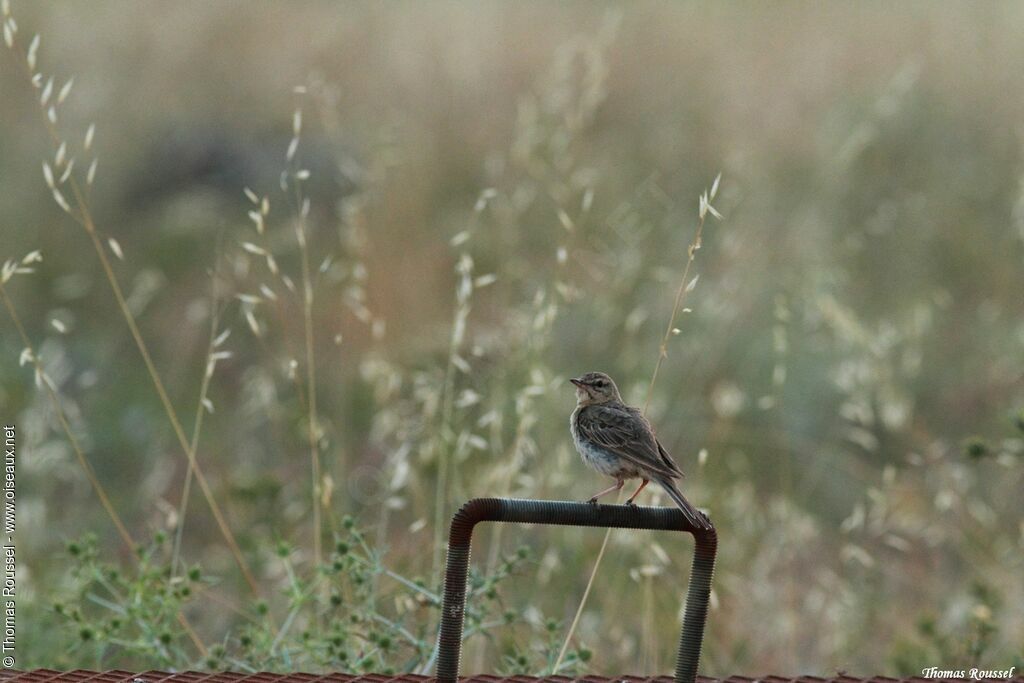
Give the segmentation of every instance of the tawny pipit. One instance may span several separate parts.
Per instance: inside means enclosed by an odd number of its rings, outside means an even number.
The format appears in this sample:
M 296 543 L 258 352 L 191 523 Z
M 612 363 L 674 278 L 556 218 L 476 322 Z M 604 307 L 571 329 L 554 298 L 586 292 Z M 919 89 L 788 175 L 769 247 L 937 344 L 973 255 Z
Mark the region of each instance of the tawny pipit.
M 689 522 L 699 529 L 711 529 L 709 519 L 689 503 L 675 485 L 673 480 L 685 476 L 669 454 L 658 441 L 650 424 L 639 409 L 624 404 L 616 386 L 609 376 L 600 372 L 590 372 L 570 380 L 576 387 L 577 405 L 570 418 L 570 430 L 577 449 L 585 462 L 600 473 L 615 478 L 616 484 L 592 497 L 589 502 L 594 503 L 603 495 L 622 488 L 626 480 L 640 478 L 643 482 L 625 503 L 630 506 L 642 489 L 652 480 L 660 484 L 681 510 Z

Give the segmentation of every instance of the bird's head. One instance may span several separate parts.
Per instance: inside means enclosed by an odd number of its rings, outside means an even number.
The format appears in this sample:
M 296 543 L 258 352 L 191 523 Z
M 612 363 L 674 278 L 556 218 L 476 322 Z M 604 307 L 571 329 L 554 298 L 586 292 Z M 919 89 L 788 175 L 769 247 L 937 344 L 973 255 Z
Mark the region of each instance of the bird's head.
M 579 405 L 603 404 L 612 401 L 621 402 L 620 394 L 615 384 L 609 376 L 601 372 L 589 372 L 579 377 L 570 379 L 571 383 L 576 387 L 577 400 Z

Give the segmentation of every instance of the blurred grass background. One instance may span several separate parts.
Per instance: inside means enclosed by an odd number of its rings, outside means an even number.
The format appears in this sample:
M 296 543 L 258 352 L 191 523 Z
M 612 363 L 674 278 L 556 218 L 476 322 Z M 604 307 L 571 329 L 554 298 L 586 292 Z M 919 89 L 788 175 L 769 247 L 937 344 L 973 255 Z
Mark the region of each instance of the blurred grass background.
M 672 336 L 648 413 L 687 474 L 685 492 L 714 518 L 722 541 L 702 673 L 915 673 L 924 666 L 1008 667 L 1024 654 L 1022 473 L 1024 414 L 1024 173 L 1021 142 L 1024 9 L 1018 4 L 458 3 L 182 2 L 17 3 L 19 41 L 41 33 L 40 69 L 76 80 L 58 125 L 75 147 L 92 121 L 100 164 L 90 201 L 96 224 L 124 250 L 113 266 L 185 429 L 190 435 L 210 350 L 210 312 L 230 335 L 211 378 L 197 454 L 274 618 L 285 619 L 288 578 L 274 554 L 283 540 L 299 572 L 315 575 L 306 344 L 296 198 L 278 187 L 281 172 L 305 168 L 317 408 L 326 547 L 350 513 L 389 567 L 435 588 L 442 524 L 464 498 L 488 495 L 584 499 L 607 484 L 580 464 L 568 438 L 569 377 L 596 368 L 613 374 L 629 401 L 642 404 L 697 219 L 697 199 L 721 170 L 724 178 L 692 272 L 701 275 Z M 54 154 L 20 58 L 7 52 L 0 68 L 0 217 L 4 260 L 39 249 L 44 261 L 5 285 L 98 475 L 137 538 L 176 533 L 187 464 L 85 234 L 54 202 L 38 168 Z M 5 318 L 0 345 L 0 403 L 19 429 L 19 666 L 149 666 L 153 661 L 110 644 L 80 643 L 52 607 L 75 590 L 66 543 L 91 531 L 105 560 L 132 565 L 20 356 L 23 344 Z M 673 537 L 616 532 L 575 638 L 593 654 L 584 670 L 658 673 L 671 667 L 690 555 Z M 492 672 L 523 651 L 531 662 L 565 634 L 601 542 L 600 532 L 509 528 L 481 532 L 476 563 L 493 570 L 500 554 L 527 544 L 534 558 L 501 583 L 500 602 L 517 620 L 469 643 L 463 668 Z M 218 579 L 210 591 L 244 611 L 251 597 L 201 496 L 192 491 L 180 556 Z M 184 609 L 201 638 L 235 651 L 242 615 L 202 599 Z M 433 638 L 437 612 L 398 598 L 384 576 L 378 596 L 388 612 Z M 256 233 L 244 187 L 270 201 L 264 236 Z M 304 112 L 295 163 L 285 160 L 297 107 Z

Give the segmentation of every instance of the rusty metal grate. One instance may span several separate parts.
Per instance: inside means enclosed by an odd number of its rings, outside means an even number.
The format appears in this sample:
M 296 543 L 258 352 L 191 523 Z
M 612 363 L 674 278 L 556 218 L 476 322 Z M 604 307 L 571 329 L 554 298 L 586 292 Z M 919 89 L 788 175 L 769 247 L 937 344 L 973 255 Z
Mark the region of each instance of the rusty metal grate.
M 39 669 L 30 671 L 0 670 L 0 679 L 6 683 L 424 683 L 436 679 L 426 676 L 407 674 L 388 676 L 377 674 L 320 674 L 297 673 L 283 674 L 266 672 L 254 673 L 221 672 L 213 673 L 190 671 L 175 673 L 160 671 L 148 671 L 137 673 L 122 670 L 98 671 L 78 670 L 64 672 L 47 669 Z M 960 679 L 927 679 L 919 677 L 899 678 L 880 676 L 861 678 L 844 675 L 832 677 L 805 676 L 797 677 L 770 676 L 756 677 L 735 675 L 725 678 L 697 677 L 697 683 L 965 683 Z M 640 676 L 625 676 L 607 677 L 587 675 L 578 677 L 554 676 L 549 677 L 476 675 L 460 678 L 461 683 L 585 683 L 671 683 L 674 679 L 669 676 L 644 677 Z M 1024 683 L 1024 675 L 1007 679 L 982 679 L 994 683 Z

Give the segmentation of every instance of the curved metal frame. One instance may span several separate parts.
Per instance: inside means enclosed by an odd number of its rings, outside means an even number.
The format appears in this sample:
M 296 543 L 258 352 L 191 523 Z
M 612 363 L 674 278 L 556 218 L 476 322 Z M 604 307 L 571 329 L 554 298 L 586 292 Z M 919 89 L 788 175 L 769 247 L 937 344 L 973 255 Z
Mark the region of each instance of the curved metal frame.
M 473 528 L 480 521 L 684 531 L 693 534 L 696 542 L 674 678 L 676 683 L 695 683 L 708 607 L 717 542 L 716 530 L 700 530 L 689 524 L 679 509 L 666 507 L 645 507 L 621 505 L 598 505 L 586 503 L 496 498 L 480 498 L 467 501 L 453 517 L 450 528 L 441 623 L 438 646 L 437 681 L 441 683 L 458 683 L 465 604 L 466 585 Z

